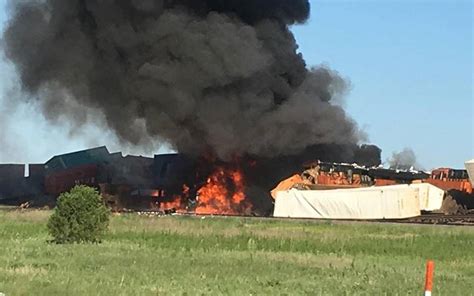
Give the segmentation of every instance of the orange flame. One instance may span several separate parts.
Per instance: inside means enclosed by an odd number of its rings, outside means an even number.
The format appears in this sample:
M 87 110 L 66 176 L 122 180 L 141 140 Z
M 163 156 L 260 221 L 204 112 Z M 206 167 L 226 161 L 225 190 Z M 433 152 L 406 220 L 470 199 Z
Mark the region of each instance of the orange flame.
M 196 214 L 215 214 L 228 215 L 247 214 L 250 210 L 250 205 L 245 201 L 246 197 L 244 191 L 244 183 L 242 173 L 238 170 L 231 169 L 227 170 L 221 167 L 216 170 L 208 179 L 206 183 L 202 188 L 198 190 L 198 195 L 197 206 L 195 210 Z
M 173 197 L 173 200 L 166 202 L 161 202 L 160 205 L 160 211 L 173 210 L 171 209 L 179 210 L 184 208 L 184 203 L 181 198 L 181 196 L 177 196 L 179 195 Z
M 161 201 L 159 210 L 162 211 L 172 210 L 173 209 L 177 211 L 177 212 L 181 212 L 185 211 L 186 207 L 186 201 L 189 197 L 189 193 L 190 189 L 185 183 L 183 187 L 182 195 L 174 195 L 171 201 L 162 202 Z

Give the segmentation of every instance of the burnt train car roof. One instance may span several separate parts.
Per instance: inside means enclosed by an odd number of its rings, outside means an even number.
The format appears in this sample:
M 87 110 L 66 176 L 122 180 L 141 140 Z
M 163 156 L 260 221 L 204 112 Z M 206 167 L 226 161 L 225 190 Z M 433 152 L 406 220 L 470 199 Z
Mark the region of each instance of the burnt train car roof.
M 79 166 L 89 164 L 94 164 L 107 161 L 110 155 L 109 150 L 104 146 L 95 148 L 55 156 L 45 163 L 45 168 L 49 170 L 60 170 Z

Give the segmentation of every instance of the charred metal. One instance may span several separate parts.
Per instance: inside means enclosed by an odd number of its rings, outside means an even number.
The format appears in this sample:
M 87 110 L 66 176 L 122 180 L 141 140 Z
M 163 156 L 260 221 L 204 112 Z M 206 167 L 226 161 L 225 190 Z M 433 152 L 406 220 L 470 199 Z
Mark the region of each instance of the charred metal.
M 181 211 L 185 212 L 239 214 L 250 215 L 271 215 L 273 200 L 270 195 L 270 190 L 283 179 L 292 173 L 300 172 L 281 186 L 291 185 L 301 189 L 320 189 L 349 188 L 427 182 L 446 190 L 458 190 L 469 194 L 472 190 L 466 170 L 441 169 L 435 170 L 430 174 L 419 171 L 385 169 L 377 166 L 364 165 L 318 161 L 307 161 L 307 159 L 257 159 L 249 157 L 236 159 L 231 162 L 224 162 L 208 157 L 198 158 L 183 154 L 169 154 L 155 155 L 153 158 L 112 153 L 104 146 L 96 148 L 54 156 L 44 164 L 0 164 L 0 204 L 19 205 L 26 202 L 33 206 L 53 206 L 58 196 L 77 185 L 88 185 L 98 189 L 109 206 L 115 211 L 130 210 L 138 211 L 149 210 L 168 212 Z M 374 149 L 368 145 L 360 148 L 359 157 L 363 159 L 366 152 Z

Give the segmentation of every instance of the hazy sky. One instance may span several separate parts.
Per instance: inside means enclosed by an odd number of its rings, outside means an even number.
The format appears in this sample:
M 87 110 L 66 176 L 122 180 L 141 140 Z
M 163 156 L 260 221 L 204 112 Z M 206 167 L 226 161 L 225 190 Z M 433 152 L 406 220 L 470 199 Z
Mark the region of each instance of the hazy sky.
M 462 167 L 465 160 L 474 158 L 473 37 L 473 1 L 436 0 L 428 1 L 328 1 L 312 1 L 312 20 L 307 24 L 293 29 L 309 66 L 324 63 L 336 70 L 351 81 L 352 89 L 346 99 L 347 111 L 368 134 L 371 142 L 380 146 L 384 151 L 383 160 L 387 159 L 393 151 L 411 147 L 417 154 L 419 163 L 428 169 L 440 166 Z M 55 154 L 106 144 L 114 151 L 124 148 L 117 145 L 113 135 L 100 133 L 99 129 L 91 126 L 83 127 L 71 134 L 68 122 L 48 123 L 35 110 L 34 105 L 25 105 L 15 109 L 5 104 L 5 97 L 15 95 L 15 75 L 11 66 L 5 61 L 0 61 L 0 162 L 43 162 Z M 7 19 L 5 8 L 6 0 L 0 0 L 0 21 L 2 29 Z M 146 153 L 142 151 L 130 150 L 135 153 Z

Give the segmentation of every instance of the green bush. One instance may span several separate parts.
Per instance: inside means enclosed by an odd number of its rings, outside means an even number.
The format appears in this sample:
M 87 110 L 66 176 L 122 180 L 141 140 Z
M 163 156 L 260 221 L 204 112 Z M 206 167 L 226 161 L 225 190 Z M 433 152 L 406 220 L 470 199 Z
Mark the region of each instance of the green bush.
M 75 187 L 69 192 L 61 194 L 58 200 L 57 205 L 47 224 L 49 232 L 53 237 L 53 241 L 57 243 L 76 243 L 91 242 L 96 243 L 100 242 L 108 227 L 109 219 L 109 211 L 96 189 L 86 186 L 80 185 Z

